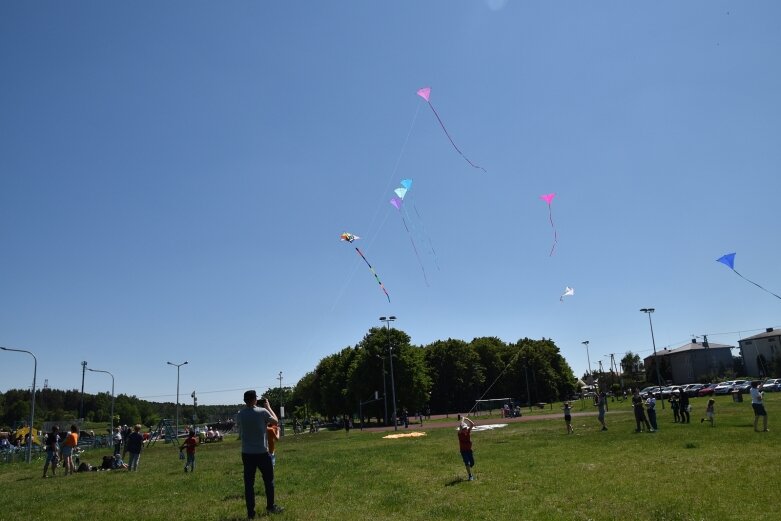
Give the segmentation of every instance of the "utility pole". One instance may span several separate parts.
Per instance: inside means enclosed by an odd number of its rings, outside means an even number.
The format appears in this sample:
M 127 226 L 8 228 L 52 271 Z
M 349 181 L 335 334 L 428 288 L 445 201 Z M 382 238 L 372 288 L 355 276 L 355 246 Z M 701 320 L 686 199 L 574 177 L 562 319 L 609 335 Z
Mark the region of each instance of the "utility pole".
M 191 396 L 193 400 L 193 409 L 192 422 L 194 426 L 197 422 L 197 400 L 196 393 L 194 390 L 191 395 Z
M 282 384 L 283 374 L 280 370 L 278 378 L 279 380 L 279 397 L 280 403 L 279 407 L 280 413 L 279 417 L 280 421 L 280 437 L 284 436 L 284 410 L 283 397 Z
M 81 387 L 80 408 L 80 418 L 83 422 L 84 418 L 84 390 L 85 372 L 87 364 L 86 360 L 81 362 L 82 368 L 82 383 Z

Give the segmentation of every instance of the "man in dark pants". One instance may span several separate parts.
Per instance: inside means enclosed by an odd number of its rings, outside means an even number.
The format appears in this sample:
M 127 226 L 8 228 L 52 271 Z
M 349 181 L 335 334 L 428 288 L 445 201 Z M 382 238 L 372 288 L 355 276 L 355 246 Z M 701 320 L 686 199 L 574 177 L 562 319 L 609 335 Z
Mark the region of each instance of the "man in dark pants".
M 675 392 L 679 395 L 680 421 L 682 423 L 690 423 L 690 412 L 689 408 L 690 404 L 688 395 L 684 392 L 680 392 L 676 390 Z
M 263 407 L 257 407 L 257 395 L 255 390 L 249 390 L 244 393 L 244 401 L 246 405 L 237 415 L 238 430 L 242 445 L 242 457 L 246 507 L 249 520 L 255 518 L 255 497 L 254 486 L 256 470 L 259 469 L 263 478 L 267 503 L 266 509 L 269 514 L 281 513 L 283 509 L 274 503 L 274 472 L 271 458 L 268 452 L 267 431 L 267 425 L 277 425 L 278 419 L 266 398 Z

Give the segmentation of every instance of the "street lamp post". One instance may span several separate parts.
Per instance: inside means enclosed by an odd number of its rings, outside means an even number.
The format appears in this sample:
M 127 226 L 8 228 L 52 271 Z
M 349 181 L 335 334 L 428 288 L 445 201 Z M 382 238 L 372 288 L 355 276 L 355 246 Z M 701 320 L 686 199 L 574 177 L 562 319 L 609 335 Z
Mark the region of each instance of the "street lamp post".
M 385 358 L 381 355 L 377 355 L 382 361 L 383 390 L 384 412 L 384 425 L 387 426 L 388 420 L 387 396 L 386 383 Z
M 89 368 L 87 367 L 86 369 L 92 372 L 98 372 L 105 373 L 110 375 L 112 379 L 112 389 L 111 393 L 112 397 L 111 405 L 110 422 L 111 428 L 110 432 L 110 436 L 113 436 L 114 430 L 114 426 L 113 422 L 114 416 L 115 389 L 114 383 L 115 383 L 114 375 L 108 371 Z
M 587 354 L 587 358 L 589 371 L 589 375 L 593 377 L 593 375 L 590 364 L 589 348 L 588 350 L 589 345 L 589 341 L 588 340 L 586 341 L 580 342 L 586 346 Z
M 31 396 L 31 408 L 29 430 L 30 439 L 27 448 L 27 463 L 31 463 L 31 454 L 33 442 L 34 430 L 33 423 L 34 425 L 35 401 L 36 384 L 37 374 L 37 359 L 32 352 L 25 350 L 4 347 L 0 347 L 3 351 L 9 351 L 26 353 L 32 356 L 34 360 L 34 371 Z
M 656 310 L 653 308 L 643 308 L 639 311 L 646 313 L 648 315 L 650 328 L 652 337 L 652 341 L 654 356 L 654 364 L 656 368 L 657 378 L 657 384 L 659 387 L 661 398 L 661 379 L 660 370 L 657 353 L 655 345 L 655 341 L 652 322 L 651 315 Z M 660 400 L 662 403 L 662 409 L 665 408 L 664 404 L 664 400 L 660 398 Z
M 385 322 L 387 328 L 388 346 L 390 363 L 390 367 L 392 391 L 392 409 L 394 426 L 394 430 L 398 430 L 397 417 L 395 386 L 394 378 L 393 359 L 392 346 L 390 340 L 390 322 L 395 321 L 397 317 L 393 316 L 385 317 L 384 316 L 379 318 L 379 320 Z
M 179 427 L 179 389 L 180 367 L 189 363 L 186 361 L 180 364 L 171 363 L 169 360 L 166 364 L 174 366 L 177 368 L 177 382 L 176 405 L 176 431 L 174 437 L 173 443 L 178 443 Z

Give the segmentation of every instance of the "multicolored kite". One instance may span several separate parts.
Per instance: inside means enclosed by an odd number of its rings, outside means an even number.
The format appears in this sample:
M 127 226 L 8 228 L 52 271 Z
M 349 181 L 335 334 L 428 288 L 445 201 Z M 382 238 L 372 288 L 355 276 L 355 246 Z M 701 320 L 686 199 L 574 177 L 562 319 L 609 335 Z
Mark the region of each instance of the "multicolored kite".
M 560 300 L 562 303 L 565 296 L 573 296 L 574 294 L 574 289 L 572 288 L 567 286 L 566 288 L 565 286 L 565 292 L 561 295 Z
M 386 296 L 390 303 L 390 298 L 388 293 L 376 272 L 365 256 L 357 246 L 354 247 L 355 250 L 365 262 L 374 276 L 382 290 Z M 349 232 L 345 232 L 340 235 L 340 240 L 348 242 L 352 244 L 356 240 L 361 238 Z
M 732 252 L 724 255 L 716 261 L 724 264 L 734 271 L 737 275 L 766 292 L 769 293 L 777 298 L 781 299 L 781 296 L 778 295 L 770 291 L 756 283 L 746 278 L 734 269 L 734 260 L 736 253 Z
M 557 243 L 557 233 L 552 217 L 552 209 L 551 205 L 552 201 L 556 194 L 554 192 L 549 194 L 541 195 L 540 198 L 545 201 L 548 205 L 549 211 L 549 217 L 550 223 L 552 227 L 554 235 L 554 241 L 549 256 L 552 256 L 556 247 Z
M 417 95 L 424 99 L 426 101 L 433 112 L 446 135 L 454 148 L 472 167 L 487 172 L 484 168 L 475 164 L 464 155 L 456 145 L 430 101 L 431 87 L 425 87 L 417 90 Z

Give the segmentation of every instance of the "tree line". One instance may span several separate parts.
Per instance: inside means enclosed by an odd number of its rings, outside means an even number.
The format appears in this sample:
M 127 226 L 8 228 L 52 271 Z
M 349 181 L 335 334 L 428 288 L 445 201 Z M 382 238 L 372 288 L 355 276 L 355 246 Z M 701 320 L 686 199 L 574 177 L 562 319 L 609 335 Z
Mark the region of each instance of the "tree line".
M 365 417 L 384 419 L 386 401 L 390 415 L 394 389 L 398 410 L 407 409 L 410 413 L 425 412 L 440 414 L 469 411 L 479 398 L 510 398 L 520 405 L 560 400 L 570 397 L 576 389 L 576 377 L 553 340 L 524 338 L 510 344 L 495 337 L 479 337 L 470 342 L 449 338 L 421 346 L 411 345 L 409 335 L 399 329 L 376 327 L 371 329 L 358 344 L 325 357 L 293 387 L 269 388 L 264 393 L 275 409 L 284 404 L 287 418 L 356 416 L 360 408 Z M 115 424 L 156 426 L 161 418 L 175 418 L 176 404 L 152 402 L 122 394 L 116 396 L 114 406 Z M 47 421 L 66 421 L 80 417 L 82 395 L 78 390 L 66 391 L 46 389 L 36 391 L 36 423 Z M 11 390 L 0 395 L 0 425 L 9 426 L 29 418 L 29 390 Z M 242 405 L 200 406 L 194 411 L 191 405 L 180 405 L 180 423 L 190 422 L 195 411 L 199 423 L 231 418 Z M 108 393 L 84 394 L 84 419 L 90 422 L 110 422 L 111 397 Z

